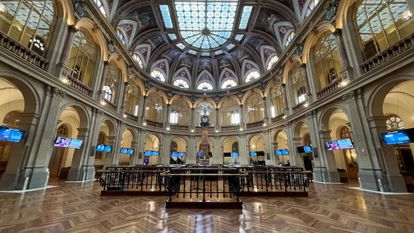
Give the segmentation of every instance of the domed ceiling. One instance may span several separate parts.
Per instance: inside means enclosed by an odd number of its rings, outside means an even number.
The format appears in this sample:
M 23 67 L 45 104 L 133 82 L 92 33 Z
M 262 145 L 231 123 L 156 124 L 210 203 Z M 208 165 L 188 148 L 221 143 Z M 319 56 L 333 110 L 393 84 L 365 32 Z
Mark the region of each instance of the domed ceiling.
M 115 0 L 94 0 L 101 2 L 99 9 L 111 23 L 115 30 L 119 39 L 130 52 L 138 67 L 155 80 L 180 89 L 188 89 L 203 92 L 210 92 L 240 87 L 253 83 L 268 72 L 277 67 L 278 57 L 293 38 L 295 30 L 303 20 L 305 11 L 314 0 L 268 0 L 260 1 L 260 5 L 255 1 L 227 0 L 186 0 L 162 1 Z

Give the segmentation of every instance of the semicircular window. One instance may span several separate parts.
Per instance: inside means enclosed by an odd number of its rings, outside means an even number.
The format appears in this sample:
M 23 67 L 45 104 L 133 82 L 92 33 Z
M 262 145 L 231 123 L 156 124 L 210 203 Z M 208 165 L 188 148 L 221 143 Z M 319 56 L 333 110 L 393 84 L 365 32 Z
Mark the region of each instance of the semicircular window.
M 211 84 L 208 82 L 201 82 L 197 87 L 198 90 L 202 90 L 206 91 L 209 90 L 213 90 L 213 88 L 212 84 Z
M 175 8 L 177 16 L 180 34 L 189 45 L 202 49 L 213 49 L 225 44 L 231 35 L 234 25 L 236 13 L 238 6 L 238 0 L 207 0 L 203 1 L 185 0 L 175 0 Z
M 175 86 L 186 89 L 189 88 L 189 85 L 185 80 L 181 79 L 176 79 L 173 84 Z

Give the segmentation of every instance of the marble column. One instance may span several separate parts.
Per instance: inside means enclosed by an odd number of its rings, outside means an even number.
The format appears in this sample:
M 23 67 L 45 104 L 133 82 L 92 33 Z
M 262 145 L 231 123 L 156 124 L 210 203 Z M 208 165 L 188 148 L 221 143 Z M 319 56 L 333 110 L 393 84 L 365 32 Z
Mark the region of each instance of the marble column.
M 293 95 L 291 93 L 291 89 L 289 84 L 289 86 L 286 84 L 282 84 L 282 86 L 284 90 L 284 94 L 285 102 L 284 100 L 285 106 L 285 116 L 292 114 L 292 108 L 294 105 L 295 101 L 293 99 Z
M 171 109 L 171 104 L 167 104 L 167 108 L 166 111 L 162 112 L 164 113 L 163 120 L 163 122 L 162 120 L 164 126 L 167 128 L 168 127 L 169 129 L 170 124 L 170 120 L 169 122 Z
M 239 156 L 240 164 L 241 166 L 250 165 L 249 156 L 249 148 L 246 141 L 246 135 L 243 134 L 238 136 L 239 148 Z
M 195 146 L 196 140 L 194 136 L 190 136 L 188 142 L 188 149 L 186 157 L 186 163 L 189 164 L 196 164 L 196 144 Z
M 107 138 L 106 145 L 110 145 L 112 148 L 111 152 L 107 152 L 105 153 L 104 170 L 108 167 L 116 165 L 115 163 L 116 159 L 115 157 L 117 146 L 117 136 L 108 136 Z
M 170 151 L 171 139 L 171 135 L 167 134 L 164 134 L 163 146 L 164 147 L 160 148 L 160 159 L 159 164 L 165 165 L 169 165 L 170 161 Z
M 239 109 L 240 115 L 239 113 L 240 117 L 240 128 L 242 129 L 246 129 L 246 122 L 245 109 L 243 105 L 244 104 L 241 104 Z
M 142 105 L 139 115 L 139 119 L 140 117 L 141 122 L 145 122 L 146 118 L 146 102 L 148 97 L 144 95 L 142 99 L 143 99 L 142 101 Z
M 267 107 L 271 105 L 268 105 L 267 98 L 265 97 L 262 98 L 263 102 L 263 109 L 264 107 L 263 112 L 264 118 L 263 120 L 264 124 L 268 124 L 270 119 L 270 117 L 268 117 L 272 115 L 268 114 L 269 108 Z
M 221 125 L 220 110 L 221 112 L 220 108 L 217 107 L 215 110 L 216 118 L 216 124 L 215 129 L 219 131 L 221 130 Z
M 130 155 L 130 160 L 129 164 L 131 165 L 135 165 L 138 164 L 138 139 L 135 139 L 135 140 L 131 142 L 131 147 L 134 151 L 134 154 L 132 155 Z
M 310 80 L 311 77 L 312 79 L 312 76 L 308 74 L 307 69 L 307 65 L 305 64 L 301 64 L 301 69 L 303 70 L 304 74 L 304 81 L 307 94 L 306 92 L 306 94 L 309 102 L 311 95 L 312 95 L 310 82 L 314 80 Z
M 266 153 L 265 157 L 265 161 L 266 165 L 275 165 L 274 160 L 274 156 L 275 156 L 273 152 L 272 145 L 271 131 L 269 130 L 268 129 L 265 133 L 265 146 L 266 144 L 265 153 Z

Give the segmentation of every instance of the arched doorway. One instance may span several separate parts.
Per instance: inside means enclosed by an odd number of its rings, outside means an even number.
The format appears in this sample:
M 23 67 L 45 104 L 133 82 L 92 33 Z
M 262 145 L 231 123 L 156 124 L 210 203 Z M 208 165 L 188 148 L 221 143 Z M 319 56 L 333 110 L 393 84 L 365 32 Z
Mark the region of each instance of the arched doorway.
M 115 165 L 116 161 L 114 159 L 114 147 L 117 139 L 115 137 L 115 127 L 111 120 L 104 120 L 101 124 L 98 139 L 95 148 L 95 162 L 94 160 L 95 169 L 99 170 L 105 167 L 111 166 Z
M 273 141 L 273 146 L 274 150 L 272 156 L 274 156 L 276 162 L 275 165 L 283 165 L 288 166 L 290 165 L 289 154 L 292 153 L 288 148 L 288 138 L 287 133 L 283 130 L 282 130 L 275 133 Z
M 223 143 L 223 164 L 226 165 L 236 165 L 240 164 L 240 161 L 239 156 L 240 158 L 239 149 L 239 145 L 238 141 L 236 137 L 232 137 L 230 138 L 226 138 Z
M 148 134 L 146 137 L 144 147 L 144 165 L 155 165 L 159 164 L 160 156 L 160 141 L 159 137 L 153 134 Z
M 293 149 L 295 154 L 294 159 L 296 160 L 295 161 L 294 165 L 297 166 L 305 168 L 305 170 L 313 170 L 313 148 L 310 136 L 310 132 L 309 129 L 308 124 L 302 121 L 296 124 L 294 132 L 293 145 L 292 151 Z
M 187 149 L 187 145 L 186 141 L 182 138 L 178 137 L 173 137 L 171 142 L 170 145 L 170 164 L 185 164 L 186 162 L 186 158 L 187 154 L 186 153 Z
M 250 165 L 265 165 L 265 143 L 263 137 L 260 135 L 254 135 L 249 141 L 249 146 L 248 144 L 249 150 L 249 157 Z
M 133 154 L 128 154 L 128 149 L 133 149 L 135 145 L 135 140 L 134 135 L 131 130 L 127 129 L 125 129 L 122 134 L 120 146 L 120 150 L 117 151 L 118 155 L 118 165 L 133 165 Z

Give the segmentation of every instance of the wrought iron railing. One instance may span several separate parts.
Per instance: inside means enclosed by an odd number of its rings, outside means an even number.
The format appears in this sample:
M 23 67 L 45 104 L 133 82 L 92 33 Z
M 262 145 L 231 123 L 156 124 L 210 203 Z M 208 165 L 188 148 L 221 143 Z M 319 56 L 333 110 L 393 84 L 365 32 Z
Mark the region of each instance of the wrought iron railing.
M 105 194 L 109 193 L 112 191 L 126 191 L 140 193 L 161 193 L 163 196 L 166 191 L 164 181 L 164 177 L 161 176 L 162 171 L 156 170 L 152 171 L 146 170 L 116 170 L 114 171 L 106 171 L 101 174 L 99 181 L 102 187 L 102 193 Z

